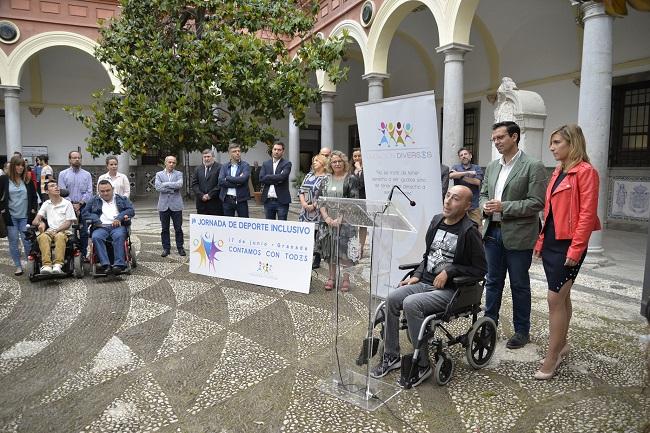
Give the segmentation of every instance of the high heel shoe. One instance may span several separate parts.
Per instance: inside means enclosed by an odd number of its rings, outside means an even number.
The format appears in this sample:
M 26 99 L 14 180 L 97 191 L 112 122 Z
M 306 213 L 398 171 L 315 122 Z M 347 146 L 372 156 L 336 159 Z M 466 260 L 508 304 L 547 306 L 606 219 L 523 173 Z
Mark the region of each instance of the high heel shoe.
M 537 380 L 548 380 L 554 377 L 556 374 L 558 368 L 562 362 L 563 361 L 562 357 L 557 356 L 559 357 L 554 367 L 551 372 L 547 373 L 543 372 L 544 371 L 539 370 L 534 374 L 534 378 Z
M 559 358 L 562 359 L 563 362 L 566 357 L 567 357 L 570 351 L 570 347 L 568 343 L 566 343 L 564 347 L 560 350 L 559 354 Z M 544 359 L 546 358 L 543 358 L 539 360 L 540 365 L 544 363 Z
M 331 278 L 329 278 L 325 284 L 324 288 L 328 291 L 332 290 L 334 286 L 334 280 Z

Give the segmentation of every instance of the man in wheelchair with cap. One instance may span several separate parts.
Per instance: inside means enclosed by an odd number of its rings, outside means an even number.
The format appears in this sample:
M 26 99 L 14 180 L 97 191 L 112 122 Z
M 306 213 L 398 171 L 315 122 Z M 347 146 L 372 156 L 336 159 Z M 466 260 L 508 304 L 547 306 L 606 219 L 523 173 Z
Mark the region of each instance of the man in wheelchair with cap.
M 112 185 L 109 180 L 102 180 L 97 184 L 98 196 L 94 196 L 84 208 L 82 218 L 89 223 L 94 250 L 100 263 L 95 272 L 118 275 L 127 268 L 125 242 L 128 235 L 126 227 L 135 214 L 133 206 L 129 199 L 114 193 Z M 106 244 L 109 239 L 112 243 L 114 263 L 111 264 Z
M 385 304 L 386 324 L 384 340 L 384 353 L 381 362 L 371 370 L 370 375 L 375 378 L 384 377 L 388 372 L 401 368 L 401 361 L 399 341 L 400 311 L 404 310 L 411 342 L 417 342 L 420 329 L 425 317 L 438 312 L 444 312 L 454 295 L 453 278 L 463 276 L 483 278 L 487 270 L 487 265 L 481 236 L 476 225 L 467 215 L 472 203 L 472 191 L 465 186 L 454 186 L 447 191 L 443 204 L 443 212 L 433 217 L 425 237 L 426 248 L 422 261 L 411 277 L 400 282 L 399 287 L 389 293 Z M 432 374 L 426 343 L 418 358 L 418 365 L 409 387 L 418 385 Z

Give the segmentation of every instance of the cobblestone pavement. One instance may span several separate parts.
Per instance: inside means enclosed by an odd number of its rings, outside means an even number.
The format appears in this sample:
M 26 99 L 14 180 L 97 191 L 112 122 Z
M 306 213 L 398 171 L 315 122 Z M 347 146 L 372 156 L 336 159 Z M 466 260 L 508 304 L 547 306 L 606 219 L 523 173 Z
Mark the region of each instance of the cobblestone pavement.
M 505 349 L 505 338 L 511 334 L 509 297 L 506 296 L 496 356 L 487 368 L 474 371 L 466 362 L 463 349 L 455 345 L 449 352 L 456 361 L 455 375 L 446 387 L 438 387 L 432 379 L 413 390 L 403 391 L 376 412 L 367 412 L 322 393 L 315 386 L 329 374 L 331 294 L 324 291 L 324 275 L 315 275 L 308 295 L 190 274 L 187 259 L 174 254 L 162 259 L 157 216 L 154 211 L 139 211 L 132 235 L 137 251 L 138 267 L 132 275 L 107 279 L 68 279 L 30 283 L 25 276 L 15 278 L 5 239 L 0 244 L 0 432 L 411 432 L 643 432 L 650 417 L 650 394 L 646 369 L 647 351 L 639 342 L 639 335 L 648 333 L 647 325 L 638 314 L 642 275 L 619 274 L 616 265 L 598 270 L 583 269 L 573 293 L 574 315 L 570 333 L 571 353 L 555 379 L 539 383 L 531 378 L 545 349 L 547 333 L 546 285 L 540 264 L 532 267 L 533 303 L 532 344 L 515 352 Z M 341 351 L 347 356 L 355 356 L 365 329 L 368 268 L 366 261 L 355 271 L 351 292 L 342 297 Z M 395 383 L 397 371 L 386 376 L 386 382 Z M 468 324 L 459 320 L 451 327 L 464 328 Z

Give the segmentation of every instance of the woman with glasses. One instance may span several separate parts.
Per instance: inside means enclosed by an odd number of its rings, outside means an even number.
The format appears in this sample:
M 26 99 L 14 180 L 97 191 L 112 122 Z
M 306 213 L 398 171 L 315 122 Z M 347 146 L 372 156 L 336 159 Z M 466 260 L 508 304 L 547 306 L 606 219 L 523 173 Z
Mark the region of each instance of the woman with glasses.
M 549 148 L 558 164 L 552 175 L 547 188 L 544 212 L 544 224 L 534 248 L 534 256 L 542 259 L 548 283 L 547 301 L 549 308 L 549 346 L 541 367 L 533 376 L 539 380 L 547 380 L 552 378 L 563 359 L 569 352 L 567 337 L 572 311 L 570 292 L 586 254 L 591 233 L 601 228 L 597 213 L 599 186 L 599 174 L 589 162 L 583 133 L 579 125 L 571 124 L 560 127 L 552 133 Z
M 0 176 L 0 212 L 6 226 L 9 243 L 10 254 L 16 267 L 15 275 L 19 276 L 23 274 L 20 251 L 19 239 L 22 238 L 24 253 L 26 257 L 31 249 L 31 243 L 25 237 L 26 224 L 34 218 L 36 214 L 38 200 L 34 183 L 26 168 L 26 162 L 19 156 L 13 156 L 10 161 L 7 174 Z
M 321 207 L 321 233 L 320 248 L 324 258 L 330 259 L 328 280 L 325 285 L 325 290 L 332 290 L 335 284 L 336 259 L 332 251 L 334 245 L 332 237 L 337 227 L 339 232 L 339 263 L 344 266 L 350 266 L 359 259 L 358 254 L 354 255 L 350 249 L 350 242 L 356 235 L 355 228 L 345 223 L 340 215 L 329 215 L 327 207 Z M 356 176 L 350 175 L 347 156 L 339 150 L 333 150 L 330 157 L 330 173 L 327 177 L 322 192 L 322 196 L 326 197 L 349 198 L 359 198 L 359 190 Z M 349 273 L 344 273 L 340 289 L 344 292 L 348 291 L 350 286 Z

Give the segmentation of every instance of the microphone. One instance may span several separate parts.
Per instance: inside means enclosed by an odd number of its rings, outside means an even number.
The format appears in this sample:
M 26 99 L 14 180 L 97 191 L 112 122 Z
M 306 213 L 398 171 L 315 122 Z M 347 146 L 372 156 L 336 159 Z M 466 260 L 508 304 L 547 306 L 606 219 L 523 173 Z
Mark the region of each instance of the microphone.
M 409 197 L 398 185 L 393 185 L 390 192 L 388 197 L 388 201 L 392 200 L 393 193 L 395 189 L 399 190 L 402 194 L 409 202 L 410 206 L 416 206 L 416 202 Z

